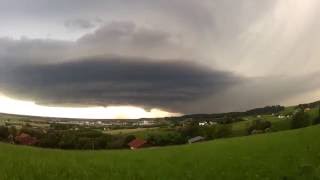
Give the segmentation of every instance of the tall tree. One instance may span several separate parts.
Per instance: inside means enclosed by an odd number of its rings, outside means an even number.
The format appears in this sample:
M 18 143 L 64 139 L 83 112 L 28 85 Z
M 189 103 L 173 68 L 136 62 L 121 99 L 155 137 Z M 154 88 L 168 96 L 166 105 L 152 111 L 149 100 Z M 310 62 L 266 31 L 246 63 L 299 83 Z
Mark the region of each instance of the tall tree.
M 291 126 L 292 129 L 296 129 L 306 127 L 310 125 L 310 120 L 309 115 L 302 110 L 301 110 L 295 114 L 292 119 Z
M 309 115 L 302 110 L 299 111 L 299 112 L 294 115 L 292 120 L 291 125 L 292 129 L 296 129 L 306 127 L 310 125 L 310 120 Z
M 318 112 L 318 116 L 315 120 L 314 118 L 313 124 L 320 124 L 320 106 Z

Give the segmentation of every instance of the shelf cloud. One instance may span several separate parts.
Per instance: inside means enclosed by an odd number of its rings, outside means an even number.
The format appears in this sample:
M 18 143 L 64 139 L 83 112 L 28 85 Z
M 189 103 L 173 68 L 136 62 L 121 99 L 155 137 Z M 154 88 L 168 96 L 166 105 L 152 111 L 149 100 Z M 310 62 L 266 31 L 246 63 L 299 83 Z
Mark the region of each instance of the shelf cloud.
M 275 104 L 289 104 L 317 100 L 320 87 L 317 77 L 320 70 L 319 52 L 320 42 L 319 30 L 320 4 L 318 0 L 293 1 L 277 0 L 260 1 L 242 0 L 169 0 L 122 0 L 95 0 L 91 1 L 79 0 L 58 0 L 54 1 L 32 0 L 25 2 L 12 0 L 10 1 L 0 1 L 0 93 L 13 98 L 23 99 L 46 105 L 77 106 L 93 106 L 128 105 L 171 110 L 183 113 L 207 113 L 226 110 L 243 110 L 251 107 Z
M 218 93 L 240 82 L 242 79 L 229 72 L 219 71 L 215 71 L 195 64 L 178 61 L 161 61 L 137 58 L 113 57 L 93 57 L 74 61 L 52 64 L 21 64 L 9 65 L 0 70 L 0 79 L 1 91 L 14 97 L 36 100 L 37 103 L 51 105 L 89 105 L 94 106 L 98 105 L 102 106 L 107 105 L 132 105 L 149 108 L 155 107 L 165 109 L 173 109 L 186 103 L 205 98 L 210 95 Z

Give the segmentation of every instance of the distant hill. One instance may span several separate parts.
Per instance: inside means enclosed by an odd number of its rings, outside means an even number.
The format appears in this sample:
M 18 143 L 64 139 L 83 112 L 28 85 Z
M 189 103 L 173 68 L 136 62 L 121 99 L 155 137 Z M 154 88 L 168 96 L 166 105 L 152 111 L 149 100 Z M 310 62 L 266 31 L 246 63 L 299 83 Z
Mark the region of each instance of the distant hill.
M 313 108 L 320 107 L 320 101 L 318 101 L 314 102 L 305 104 L 300 104 L 296 107 L 301 108 L 303 109 L 308 108 L 312 109 Z
M 244 116 L 261 115 L 271 114 L 274 113 L 278 113 L 284 110 L 285 108 L 284 106 L 276 105 L 274 106 L 268 106 L 261 108 L 257 108 L 253 109 L 243 112 L 232 112 L 226 113 L 208 114 L 198 114 L 184 115 L 183 118 L 221 118 L 230 117 L 232 118 Z

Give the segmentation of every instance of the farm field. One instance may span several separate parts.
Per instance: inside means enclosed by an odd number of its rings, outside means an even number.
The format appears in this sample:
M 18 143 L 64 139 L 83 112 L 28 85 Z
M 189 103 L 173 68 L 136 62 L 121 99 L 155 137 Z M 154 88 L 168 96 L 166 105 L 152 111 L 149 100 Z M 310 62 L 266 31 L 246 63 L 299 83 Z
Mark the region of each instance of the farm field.
M 317 179 L 320 175 L 320 142 L 314 139 L 320 135 L 320 126 L 311 126 L 311 127 L 295 130 L 272 133 L 243 137 L 224 139 L 189 145 L 145 149 L 134 151 L 127 150 L 93 151 L 71 151 L 44 149 L 22 146 L 18 146 L 6 144 L 0 144 L 0 180 L 15 179 L 25 179 L 29 180 L 46 179 L 160 179 L 168 180 L 173 179 L 211 179 Z
M 133 134 L 138 133 L 144 131 L 142 132 L 148 131 L 152 131 L 158 129 L 158 127 L 154 127 L 156 128 L 139 128 L 125 129 L 121 129 L 109 130 L 103 131 L 104 133 L 113 134 Z

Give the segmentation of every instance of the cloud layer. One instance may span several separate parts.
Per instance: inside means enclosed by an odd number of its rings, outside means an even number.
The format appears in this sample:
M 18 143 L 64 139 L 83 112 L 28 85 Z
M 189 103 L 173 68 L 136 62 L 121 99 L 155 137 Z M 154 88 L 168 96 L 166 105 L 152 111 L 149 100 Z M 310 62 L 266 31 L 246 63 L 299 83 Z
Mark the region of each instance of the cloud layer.
M 179 61 L 160 61 L 136 58 L 111 57 L 107 58 L 101 57 L 94 57 L 82 60 L 53 64 L 22 64 L 7 66 L 0 71 L 0 91 L 9 95 L 26 99 L 30 99 L 42 104 L 57 105 L 71 105 L 75 106 L 80 105 L 132 105 L 150 108 L 155 107 L 165 109 L 172 109 L 177 108 L 185 103 L 191 103 L 196 100 L 202 99 L 220 92 L 237 83 L 241 80 L 231 73 L 220 71 L 213 71 L 207 68 L 199 66 L 193 63 L 187 63 Z
M 242 0 L 162 0 L 122 0 L 98 0 L 88 1 L 82 0 L 56 1 L 38 0 L 24 1 L 13 0 L 9 1 L 0 1 L 0 93 L 24 99 L 33 100 L 40 104 L 87 105 L 136 105 L 150 108 L 157 107 L 188 113 L 209 112 L 245 109 L 250 107 L 286 103 L 299 103 L 294 97 L 310 96 L 310 98 L 299 98 L 299 101 L 316 99 L 318 94 L 310 95 L 320 89 L 319 81 L 315 78 L 320 70 L 319 52 L 320 42 L 319 30 L 320 4 L 317 0 L 272 0 L 264 1 Z

